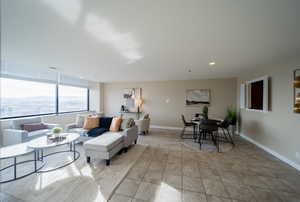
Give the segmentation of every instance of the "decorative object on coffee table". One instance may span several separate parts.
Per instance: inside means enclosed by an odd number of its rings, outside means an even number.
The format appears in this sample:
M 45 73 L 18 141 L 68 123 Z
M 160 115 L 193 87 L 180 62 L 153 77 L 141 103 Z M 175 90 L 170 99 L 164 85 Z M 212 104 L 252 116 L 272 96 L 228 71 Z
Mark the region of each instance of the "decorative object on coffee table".
M 56 127 L 52 129 L 52 133 L 57 136 L 64 130 L 60 127 Z

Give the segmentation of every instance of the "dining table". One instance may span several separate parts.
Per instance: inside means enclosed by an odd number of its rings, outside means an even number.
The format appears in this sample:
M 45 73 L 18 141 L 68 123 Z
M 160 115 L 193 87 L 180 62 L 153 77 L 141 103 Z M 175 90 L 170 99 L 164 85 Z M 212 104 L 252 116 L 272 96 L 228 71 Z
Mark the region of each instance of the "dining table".
M 217 149 L 219 153 L 219 147 L 218 134 L 219 124 L 224 120 L 217 118 L 211 119 L 193 118 L 191 121 L 191 122 L 196 124 L 195 137 L 196 137 L 195 142 L 196 140 L 199 144 L 200 148 L 201 151 L 202 141 L 204 140 L 208 140 L 208 135 L 210 135 L 212 141 L 217 148 Z

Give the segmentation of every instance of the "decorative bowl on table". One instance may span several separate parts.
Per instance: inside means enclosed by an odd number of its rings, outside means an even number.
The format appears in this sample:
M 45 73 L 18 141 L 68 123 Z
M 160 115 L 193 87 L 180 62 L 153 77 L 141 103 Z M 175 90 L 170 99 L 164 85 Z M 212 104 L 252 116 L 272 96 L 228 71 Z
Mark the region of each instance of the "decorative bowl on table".
M 65 140 L 66 138 L 62 133 L 63 129 L 59 127 L 56 127 L 52 129 L 50 133 L 47 134 L 47 139 L 53 142 L 59 142 Z

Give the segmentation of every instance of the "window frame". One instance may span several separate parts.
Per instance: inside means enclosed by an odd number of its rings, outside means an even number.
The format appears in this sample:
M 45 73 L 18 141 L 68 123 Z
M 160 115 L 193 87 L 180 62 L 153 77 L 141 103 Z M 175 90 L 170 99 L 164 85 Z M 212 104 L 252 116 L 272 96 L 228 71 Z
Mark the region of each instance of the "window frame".
M 65 114 L 69 113 L 84 112 L 90 111 L 90 105 L 89 101 L 90 91 L 89 93 L 90 89 L 88 88 L 75 86 L 63 84 L 56 84 L 56 114 Z M 59 85 L 69 86 L 81 88 L 87 89 L 87 109 L 85 110 L 79 110 L 71 111 L 59 112 Z
M 83 112 L 89 112 L 90 110 L 90 89 L 87 87 L 80 87 L 81 88 L 87 89 L 87 109 L 82 110 L 70 111 L 63 112 L 59 112 L 59 95 L 58 97 L 59 86 L 61 84 L 58 84 L 56 82 L 55 87 L 56 85 L 55 96 L 55 112 L 51 113 L 33 114 L 21 116 L 14 116 L 4 117 L 0 117 L 0 120 L 15 119 L 20 118 L 35 117 L 39 116 L 56 115 L 65 114 Z M 32 81 L 42 83 L 48 83 L 50 82 L 45 82 L 38 80 L 30 80 L 14 78 L 10 78 L 13 79 L 23 81 Z M 73 85 L 65 85 L 67 86 L 71 86 Z M 0 77 L 1 78 L 7 78 L 5 77 Z M 73 86 L 75 87 L 79 87 L 79 86 Z M 62 83 L 61 85 L 63 85 Z

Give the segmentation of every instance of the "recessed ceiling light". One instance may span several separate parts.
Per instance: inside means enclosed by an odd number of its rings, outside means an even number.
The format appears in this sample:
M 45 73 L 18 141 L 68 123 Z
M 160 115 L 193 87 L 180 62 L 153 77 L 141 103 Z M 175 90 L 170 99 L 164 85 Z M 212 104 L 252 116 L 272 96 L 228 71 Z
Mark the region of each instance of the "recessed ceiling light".
M 54 70 L 58 69 L 55 67 L 49 67 L 49 69 Z
M 189 69 L 188 72 L 191 72 L 191 69 Z
M 212 61 L 212 62 L 209 63 L 210 66 L 214 66 L 216 63 Z

